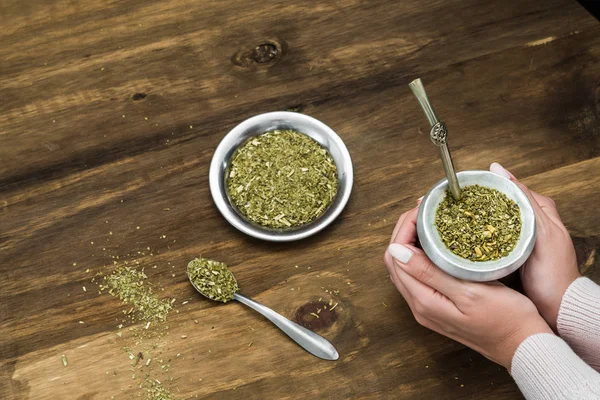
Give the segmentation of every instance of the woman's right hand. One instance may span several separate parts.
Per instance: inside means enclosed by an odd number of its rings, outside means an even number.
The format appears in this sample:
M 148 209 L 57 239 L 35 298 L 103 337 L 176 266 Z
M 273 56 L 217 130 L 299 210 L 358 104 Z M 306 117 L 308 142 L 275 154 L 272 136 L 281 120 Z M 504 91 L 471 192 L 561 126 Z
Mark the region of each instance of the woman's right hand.
M 499 164 L 494 162 L 490 167 L 490 171 L 513 181 L 525 192 L 533 207 L 536 218 L 536 242 L 532 253 L 525 265 L 521 269 L 521 277 L 525 293 L 537 308 L 540 314 L 556 332 L 558 313 L 563 295 L 574 280 L 580 277 L 577 265 L 575 250 L 568 232 L 561 220 L 553 200 L 530 190 Z
M 405 213 L 400 217 L 384 259 L 392 281 L 398 290 L 406 300 L 417 322 L 430 329 L 464 344 L 510 370 L 513 357 L 519 346 L 526 338 L 539 333 L 552 333 L 551 329 L 530 299 L 498 282 L 469 282 L 451 276 L 439 269 L 416 244 L 417 238 L 417 219 L 418 207 Z

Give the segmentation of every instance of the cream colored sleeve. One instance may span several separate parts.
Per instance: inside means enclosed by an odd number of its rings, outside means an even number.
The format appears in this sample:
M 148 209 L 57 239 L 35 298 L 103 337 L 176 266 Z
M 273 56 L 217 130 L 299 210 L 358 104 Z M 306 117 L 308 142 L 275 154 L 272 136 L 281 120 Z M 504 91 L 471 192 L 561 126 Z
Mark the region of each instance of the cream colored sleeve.
M 600 400 L 600 374 L 583 361 L 569 346 L 564 340 L 552 334 L 543 333 L 531 336 L 521 343 L 513 357 L 511 373 L 516 382 L 526 399 L 531 400 Z

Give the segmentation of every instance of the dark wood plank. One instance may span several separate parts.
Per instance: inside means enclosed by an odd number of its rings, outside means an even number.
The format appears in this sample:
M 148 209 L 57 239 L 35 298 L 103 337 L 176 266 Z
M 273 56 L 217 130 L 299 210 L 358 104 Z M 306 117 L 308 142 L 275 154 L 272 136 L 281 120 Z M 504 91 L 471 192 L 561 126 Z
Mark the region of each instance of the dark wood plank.
M 427 140 L 425 118 L 405 85 L 415 77 L 422 77 L 438 112 L 449 125 L 453 154 L 459 169 L 483 169 L 498 160 L 534 189 L 555 198 L 576 245 L 582 272 L 600 281 L 598 226 L 600 123 L 600 24 L 573 1 L 555 0 L 545 2 L 407 1 L 396 4 L 384 1 L 263 2 L 129 1 L 0 2 L 0 139 L 0 399 L 105 398 L 138 395 L 126 354 L 121 349 L 130 339 L 115 337 L 122 308 L 111 296 L 99 295 L 90 277 L 120 262 L 138 260 L 165 295 L 177 298 L 178 310 L 169 317 L 170 333 L 159 348 L 165 358 L 172 358 L 169 388 L 181 398 L 353 398 L 516 398 L 519 392 L 507 373 L 471 350 L 418 326 L 388 279 L 381 258 L 396 218 L 443 175 L 435 147 Z M 249 239 L 228 226 L 212 204 L 206 176 L 213 150 L 225 133 L 242 120 L 257 113 L 292 108 L 321 119 L 341 135 L 352 155 L 356 173 L 355 188 L 348 207 L 339 220 L 321 234 L 298 243 L 277 245 Z M 336 344 L 342 356 L 338 363 L 326 363 L 304 353 L 268 323 L 240 305 L 215 305 L 197 298 L 183 273 L 188 260 L 201 254 L 230 263 L 245 293 L 293 318 L 303 305 L 334 297 L 337 318 L 317 330 Z M 279 55 L 268 62 L 253 50 L 262 43 L 276 47 Z M 61 367 L 60 354 L 68 354 L 70 367 Z M 326 294 L 322 288 L 338 288 L 339 295 Z

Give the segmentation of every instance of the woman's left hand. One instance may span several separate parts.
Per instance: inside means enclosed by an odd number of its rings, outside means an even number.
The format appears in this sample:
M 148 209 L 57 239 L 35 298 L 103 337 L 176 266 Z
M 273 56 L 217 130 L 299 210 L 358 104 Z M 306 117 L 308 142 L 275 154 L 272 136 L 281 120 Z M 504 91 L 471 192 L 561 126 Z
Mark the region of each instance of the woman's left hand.
M 403 214 L 400 218 L 394 232 L 391 243 L 385 254 L 385 260 L 391 279 L 407 302 L 418 323 L 430 329 L 466 345 L 509 370 L 513 355 L 522 341 L 535 333 L 552 333 L 551 329 L 538 312 L 535 306 L 528 298 L 498 282 L 480 283 L 465 281 L 452 277 L 435 266 L 422 250 L 416 247 L 416 222 L 418 207 Z

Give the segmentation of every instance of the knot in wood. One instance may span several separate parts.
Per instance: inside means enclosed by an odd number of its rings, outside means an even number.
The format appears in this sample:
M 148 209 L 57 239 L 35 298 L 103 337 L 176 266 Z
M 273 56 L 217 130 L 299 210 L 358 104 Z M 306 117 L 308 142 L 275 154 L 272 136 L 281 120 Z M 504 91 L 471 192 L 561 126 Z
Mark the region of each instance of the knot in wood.
M 304 304 L 297 309 L 294 318 L 295 322 L 311 330 L 320 330 L 332 326 L 338 317 L 337 313 L 333 306 L 328 303 L 320 301 L 315 301 Z
M 261 68 L 267 68 L 272 66 L 278 62 L 283 56 L 286 51 L 287 47 L 286 43 L 283 41 L 268 39 L 259 44 L 252 47 L 247 47 L 239 50 L 232 56 L 231 60 L 234 65 L 250 69 Z
M 252 59 L 256 62 L 261 64 L 268 63 L 276 59 L 278 55 L 279 51 L 276 45 L 269 43 L 265 43 L 259 45 L 255 47 L 252 53 Z

